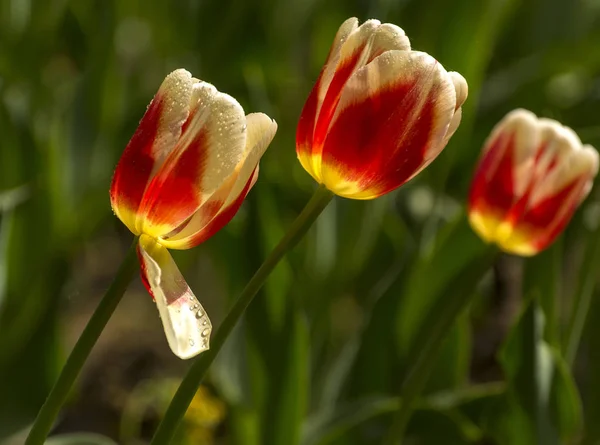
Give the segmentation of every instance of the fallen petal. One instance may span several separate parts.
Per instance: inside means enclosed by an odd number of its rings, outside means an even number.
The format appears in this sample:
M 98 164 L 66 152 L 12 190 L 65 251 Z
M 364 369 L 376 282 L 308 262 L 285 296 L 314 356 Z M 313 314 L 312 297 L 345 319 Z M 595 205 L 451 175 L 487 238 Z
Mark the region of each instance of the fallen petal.
M 142 278 L 148 290 L 155 300 L 160 316 L 168 343 L 173 353 L 182 359 L 189 359 L 208 349 L 212 325 L 204 309 L 189 287 L 167 249 L 147 235 L 142 235 L 139 240 L 138 255 L 140 259 Z

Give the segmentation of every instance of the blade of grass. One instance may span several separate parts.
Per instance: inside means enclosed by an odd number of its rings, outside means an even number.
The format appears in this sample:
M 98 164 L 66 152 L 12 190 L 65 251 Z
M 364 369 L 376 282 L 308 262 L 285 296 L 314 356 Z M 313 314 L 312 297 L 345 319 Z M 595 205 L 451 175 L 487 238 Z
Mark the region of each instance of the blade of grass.
M 584 259 L 582 263 L 575 293 L 573 295 L 573 309 L 567 330 L 565 344 L 564 343 L 565 358 L 568 365 L 572 367 L 574 363 L 590 308 L 592 299 L 596 285 L 598 272 L 600 261 L 600 223 L 597 229 L 586 238 L 592 238 L 586 249 Z

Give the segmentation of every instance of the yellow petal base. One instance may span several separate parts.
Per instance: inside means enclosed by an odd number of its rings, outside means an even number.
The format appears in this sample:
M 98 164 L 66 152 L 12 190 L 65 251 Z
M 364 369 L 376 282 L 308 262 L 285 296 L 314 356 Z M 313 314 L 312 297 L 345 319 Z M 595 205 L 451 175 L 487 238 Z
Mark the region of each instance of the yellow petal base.
M 514 226 L 509 222 L 492 215 L 475 212 L 471 212 L 469 216 L 469 221 L 472 228 L 485 242 L 495 244 L 502 250 L 509 253 L 521 256 L 531 256 L 539 252 L 531 243 L 531 234 L 524 230 Z

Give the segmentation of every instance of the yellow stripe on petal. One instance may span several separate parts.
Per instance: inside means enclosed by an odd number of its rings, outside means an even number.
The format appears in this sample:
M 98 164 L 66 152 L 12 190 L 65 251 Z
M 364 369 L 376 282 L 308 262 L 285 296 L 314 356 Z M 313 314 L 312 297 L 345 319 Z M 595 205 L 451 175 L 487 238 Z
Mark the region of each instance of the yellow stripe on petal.
M 321 180 L 315 175 L 312 165 L 312 156 L 310 152 L 310 148 L 298 147 L 297 152 L 297 156 L 299 161 L 302 166 L 310 175 L 314 179 L 318 182 Z
M 495 216 L 478 212 L 471 212 L 469 216 L 469 221 L 473 229 L 485 242 L 496 245 L 505 252 L 523 256 L 531 256 L 539 251 L 532 243 L 533 238 L 531 233 L 517 227 L 507 221 Z
M 532 256 L 538 253 L 540 249 L 532 244 L 532 234 L 518 229 L 514 227 L 510 234 L 510 235 L 497 242 L 500 248 L 504 251 L 515 255 L 524 256 Z
M 502 223 L 501 219 L 480 213 L 481 212 L 471 211 L 469 214 L 469 221 L 472 228 L 485 242 L 490 243 L 495 243 L 495 234 L 499 225 Z
M 170 347 L 174 354 L 183 359 L 188 359 L 208 349 L 212 325 L 204 309 L 189 287 L 167 249 L 147 235 L 141 235 L 139 240 L 138 251 L 141 263 L 142 277 L 157 305 L 167 340 Z
M 343 170 L 339 170 L 339 166 L 335 165 L 327 165 L 326 168 L 327 176 L 323 178 L 322 183 L 330 190 L 337 195 L 346 198 L 360 200 L 368 200 L 373 199 L 382 195 L 381 189 L 373 188 L 365 188 L 360 182 L 348 180 Z

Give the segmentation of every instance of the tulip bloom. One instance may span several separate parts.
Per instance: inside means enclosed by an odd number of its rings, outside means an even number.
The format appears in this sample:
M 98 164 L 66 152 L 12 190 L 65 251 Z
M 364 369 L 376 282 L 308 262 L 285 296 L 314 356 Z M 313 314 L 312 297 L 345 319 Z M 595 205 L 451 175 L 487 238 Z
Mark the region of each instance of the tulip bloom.
M 301 114 L 296 137 L 297 155 L 303 167 L 314 179 L 337 195 L 354 199 L 372 199 L 394 190 L 414 177 L 437 157 L 459 125 L 461 117 L 461 107 L 467 96 L 467 83 L 460 74 L 446 71 L 435 59 L 425 53 L 411 50 L 409 40 L 402 29 L 392 24 L 382 24 L 376 20 L 370 20 L 359 26 L 356 18 L 351 18 L 342 24 L 335 38 L 326 62 Z
M 553 120 L 536 117 L 532 112 L 518 109 L 508 114 L 493 130 L 485 145 L 471 185 L 469 201 L 469 219 L 472 227 L 485 242 L 495 243 L 504 251 L 524 256 L 534 255 L 550 245 L 567 225 L 576 209 L 589 192 L 598 169 L 598 154 L 594 148 L 588 145 L 583 145 L 577 135 L 570 129 Z
M 142 279 L 157 305 L 169 345 L 174 353 L 181 358 L 189 358 L 209 348 L 211 323 L 197 298 L 190 289 L 166 248 L 189 249 L 208 239 L 229 222 L 236 213 L 257 178 L 259 160 L 274 136 L 278 125 L 263 113 L 255 113 L 245 116 L 242 108 L 234 98 L 219 92 L 211 84 L 194 79 L 187 71 L 180 69 L 168 75 L 150 104 L 135 133 L 125 149 L 114 174 L 110 192 L 112 208 L 116 215 L 135 235 L 139 235 L 138 255 L 140 260 Z

